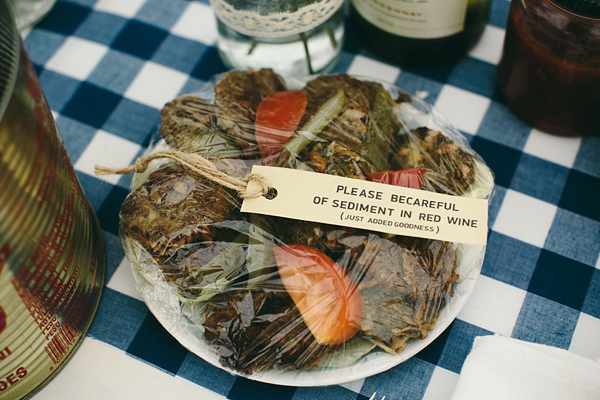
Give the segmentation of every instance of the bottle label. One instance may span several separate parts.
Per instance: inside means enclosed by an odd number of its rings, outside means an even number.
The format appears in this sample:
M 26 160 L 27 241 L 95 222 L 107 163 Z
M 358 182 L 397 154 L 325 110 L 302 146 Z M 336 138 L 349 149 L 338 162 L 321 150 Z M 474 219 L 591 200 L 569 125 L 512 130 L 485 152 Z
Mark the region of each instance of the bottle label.
M 468 0 L 351 0 L 353 5 L 359 14 L 369 22 L 383 30 L 403 37 L 430 39 L 448 36 L 463 31 Z
M 209 0 L 214 12 L 218 19 L 230 28 L 244 35 L 263 37 L 279 37 L 293 35 L 305 32 L 318 26 L 325 22 L 344 4 L 344 0 L 319 0 L 305 1 L 295 9 L 291 8 L 287 2 L 262 2 L 258 3 L 246 2 L 237 2 L 230 0 Z
M 264 197 L 244 198 L 240 211 L 368 230 L 396 235 L 434 239 L 466 244 L 485 245 L 487 237 L 488 200 L 447 195 L 421 190 L 301 170 L 254 165 L 252 172 L 263 176 L 276 191 L 276 197 L 268 199 Z M 248 191 L 260 190 L 260 186 L 252 180 L 249 184 Z

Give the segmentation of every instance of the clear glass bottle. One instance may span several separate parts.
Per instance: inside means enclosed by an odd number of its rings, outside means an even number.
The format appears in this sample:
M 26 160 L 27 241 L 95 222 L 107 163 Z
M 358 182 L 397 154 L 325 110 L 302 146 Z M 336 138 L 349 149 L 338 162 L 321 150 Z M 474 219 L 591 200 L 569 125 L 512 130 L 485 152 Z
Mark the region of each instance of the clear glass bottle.
M 564 135 L 600 134 L 600 3 L 596 0 L 513 0 L 510 8 L 502 57 L 497 70 L 498 85 L 511 109 L 528 123 L 546 132 Z
M 401 0 L 351 0 L 350 15 L 353 27 L 357 28 L 367 47 L 384 58 L 406 65 L 434 65 L 452 61 L 462 56 L 477 43 L 487 23 L 490 7 L 490 0 L 426 0 L 406 2 Z
M 294 76 L 328 72 L 333 68 L 339 56 L 344 36 L 344 17 L 343 0 L 220 0 L 210 0 L 216 16 L 218 32 L 217 45 L 221 59 L 228 68 L 241 69 L 249 69 L 271 68 L 276 72 L 284 76 Z

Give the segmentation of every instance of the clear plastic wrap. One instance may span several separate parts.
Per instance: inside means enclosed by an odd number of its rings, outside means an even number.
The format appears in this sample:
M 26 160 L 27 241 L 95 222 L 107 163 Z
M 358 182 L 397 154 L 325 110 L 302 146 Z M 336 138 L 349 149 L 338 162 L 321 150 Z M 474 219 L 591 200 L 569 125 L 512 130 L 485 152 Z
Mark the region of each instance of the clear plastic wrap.
M 336 385 L 382 372 L 406 360 L 428 345 L 450 324 L 467 301 L 481 269 L 485 247 L 380 233 L 352 228 L 240 212 L 240 195 L 165 158 L 151 161 L 147 171 L 134 176 L 132 190 L 120 210 L 120 236 L 138 288 L 153 314 L 180 343 L 213 365 L 262 382 L 299 386 Z M 493 191 L 493 175 L 482 159 L 471 150 L 465 138 L 428 104 L 394 86 L 369 79 L 338 75 L 323 75 L 306 82 L 284 80 L 269 70 L 231 71 L 214 78 L 203 90 L 176 99 L 163 107 L 159 134 L 147 153 L 176 150 L 203 155 L 221 171 L 241 179 L 250 173 L 252 165 L 266 164 L 412 187 L 450 195 L 489 199 Z

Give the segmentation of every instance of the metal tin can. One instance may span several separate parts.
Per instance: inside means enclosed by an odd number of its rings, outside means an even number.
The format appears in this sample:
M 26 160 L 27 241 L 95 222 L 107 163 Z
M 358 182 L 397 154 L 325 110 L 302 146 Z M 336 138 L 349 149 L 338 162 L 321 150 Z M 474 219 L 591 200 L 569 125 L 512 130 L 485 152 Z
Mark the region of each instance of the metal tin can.
M 67 361 L 84 338 L 98 304 L 104 283 L 105 255 L 103 235 L 93 209 L 85 196 L 61 138 L 52 115 L 5 0 L 0 0 L 0 397 L 4 400 L 26 398 L 38 390 L 53 377 Z

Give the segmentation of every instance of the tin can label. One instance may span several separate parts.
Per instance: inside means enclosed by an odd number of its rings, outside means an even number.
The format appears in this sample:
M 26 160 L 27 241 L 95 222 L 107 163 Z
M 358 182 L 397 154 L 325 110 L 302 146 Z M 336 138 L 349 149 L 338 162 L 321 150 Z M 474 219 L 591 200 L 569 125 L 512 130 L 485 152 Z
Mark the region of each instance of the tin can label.
M 23 398 L 38 389 L 52 377 L 68 359 L 85 334 L 97 306 L 104 280 L 104 244 L 99 224 L 78 180 L 25 50 L 21 44 L 19 63 L 8 105 L 0 121 L 0 397 L 5 400 Z

